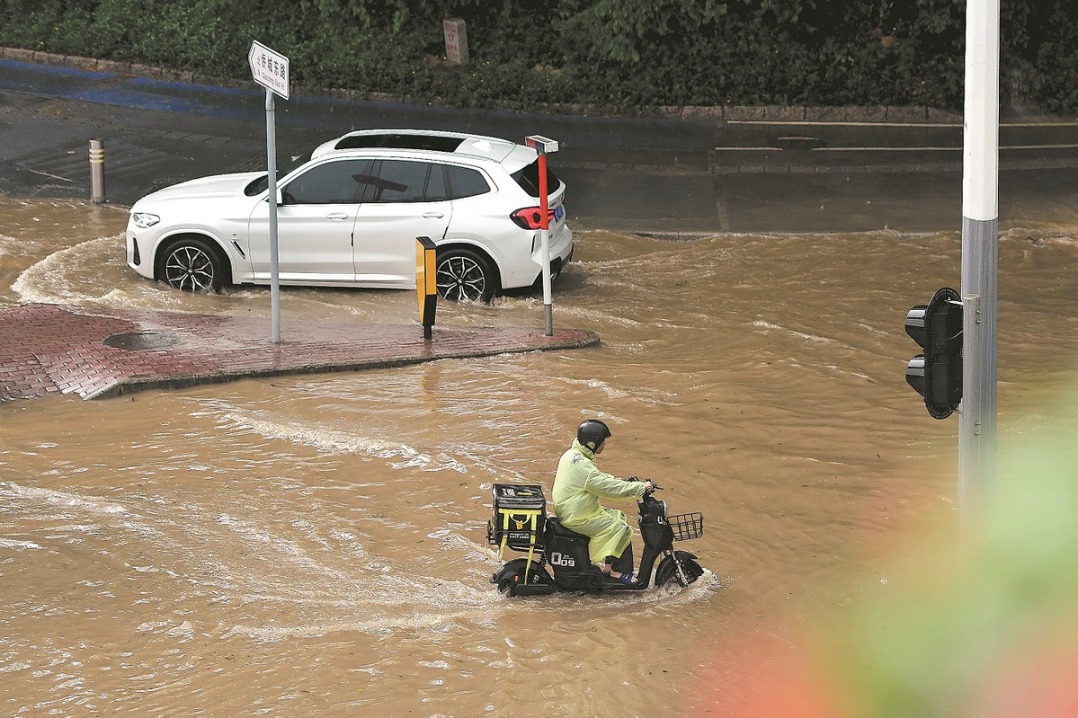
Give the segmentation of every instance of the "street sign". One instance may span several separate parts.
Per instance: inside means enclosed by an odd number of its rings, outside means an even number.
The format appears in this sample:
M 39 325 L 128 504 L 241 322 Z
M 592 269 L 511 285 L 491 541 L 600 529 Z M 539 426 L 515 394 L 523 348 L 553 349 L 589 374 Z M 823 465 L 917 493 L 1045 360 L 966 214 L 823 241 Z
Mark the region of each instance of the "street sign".
M 289 59 L 257 41 L 253 41 L 248 57 L 254 81 L 286 100 L 289 98 Z
M 537 135 L 525 137 L 526 145 L 535 149 L 540 154 L 547 154 L 559 151 L 559 145 L 558 141 Z

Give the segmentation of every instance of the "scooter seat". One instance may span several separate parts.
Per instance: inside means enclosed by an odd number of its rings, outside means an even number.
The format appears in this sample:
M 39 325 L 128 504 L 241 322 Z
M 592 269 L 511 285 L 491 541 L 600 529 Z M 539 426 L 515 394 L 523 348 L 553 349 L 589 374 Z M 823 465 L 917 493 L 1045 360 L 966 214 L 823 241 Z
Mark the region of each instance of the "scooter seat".
M 573 531 L 567 528 L 555 517 L 547 517 L 548 530 L 556 536 L 569 539 L 576 539 L 586 541 L 591 541 L 588 536 Z

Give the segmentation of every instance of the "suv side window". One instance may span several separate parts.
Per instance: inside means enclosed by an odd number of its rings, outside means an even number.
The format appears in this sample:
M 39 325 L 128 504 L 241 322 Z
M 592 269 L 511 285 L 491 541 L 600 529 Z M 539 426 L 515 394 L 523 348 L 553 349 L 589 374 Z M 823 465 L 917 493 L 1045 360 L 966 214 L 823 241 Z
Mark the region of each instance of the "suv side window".
M 441 164 L 430 164 L 430 171 L 424 196 L 426 201 L 442 201 L 451 199 L 450 195 L 447 189 L 446 173 L 447 167 Z
M 363 180 L 365 184 L 362 196 L 363 202 L 417 202 L 426 200 L 427 187 L 432 169 L 437 169 L 435 182 L 444 185 L 440 166 L 432 166 L 430 163 L 404 160 L 382 160 L 375 162 L 374 171 Z M 440 193 L 444 195 L 444 188 Z
M 458 199 L 480 195 L 489 192 L 490 188 L 483 174 L 473 169 L 450 165 L 446 168 L 448 177 L 449 196 L 454 199 Z
M 361 201 L 374 203 L 440 201 L 469 197 L 489 193 L 490 187 L 483 174 L 474 169 L 440 163 L 409 160 L 387 160 L 372 161 L 370 172 L 359 178 L 361 186 L 360 193 Z
M 369 172 L 370 160 L 347 159 L 323 163 L 314 167 L 297 177 L 282 188 L 282 198 L 286 204 L 353 204 L 357 202 L 362 178 Z

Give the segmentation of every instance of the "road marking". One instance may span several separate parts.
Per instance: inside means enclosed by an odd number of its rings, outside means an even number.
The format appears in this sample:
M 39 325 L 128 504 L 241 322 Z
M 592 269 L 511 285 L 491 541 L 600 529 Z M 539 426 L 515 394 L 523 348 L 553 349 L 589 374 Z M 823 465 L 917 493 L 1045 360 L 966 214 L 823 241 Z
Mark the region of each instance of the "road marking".
M 822 147 L 814 148 L 813 151 L 832 151 L 836 152 L 857 151 L 894 152 L 939 151 L 962 151 L 964 147 L 895 147 L 873 146 L 863 146 L 861 147 Z M 1049 150 L 1078 149 L 1078 144 L 1072 143 L 1060 144 L 1016 145 L 1003 145 L 998 148 L 1002 151 L 1025 150 Z
M 1032 122 L 1024 123 L 1020 122 L 1012 123 L 1001 123 L 999 127 L 1019 127 L 1023 128 L 1034 127 L 1078 127 L 1078 121 L 1051 121 L 1047 122 Z
M 730 228 L 730 218 L 729 211 L 724 198 L 721 193 L 716 199 L 716 212 L 720 231 L 728 231 Z
M 841 121 L 778 120 L 727 120 L 725 124 L 737 125 L 789 126 L 794 125 L 802 126 L 847 127 L 880 127 L 903 128 L 951 128 L 962 127 L 962 123 L 898 122 Z
M 870 127 L 893 128 L 961 128 L 964 123 L 918 122 L 900 122 L 840 121 L 782 120 L 727 120 L 726 124 L 733 125 L 790 126 L 831 127 Z M 1078 120 L 1062 120 L 1058 121 L 1032 122 L 1002 122 L 997 125 L 1001 128 L 1071 128 L 1078 127 Z
M 956 146 L 951 147 L 941 146 L 900 147 L 886 146 L 856 146 L 846 147 L 839 146 L 835 147 L 823 147 L 809 148 L 814 152 L 940 152 L 963 151 L 964 147 Z M 1029 150 L 1071 150 L 1078 149 L 1078 143 L 1069 143 L 1065 144 L 1011 145 L 999 146 L 1000 151 Z M 736 146 L 720 146 L 713 149 L 718 152 L 734 152 L 787 151 L 783 148 L 770 146 L 740 147 Z
M 25 167 L 26 170 L 32 173 L 44 176 L 53 179 L 62 181 L 73 184 L 74 180 L 58 175 L 43 171 L 32 169 L 34 168 Z
M 814 151 L 847 152 L 867 151 L 870 152 L 939 152 L 962 151 L 964 147 L 956 146 L 893 147 L 879 146 L 863 146 L 843 147 L 823 147 L 815 148 Z

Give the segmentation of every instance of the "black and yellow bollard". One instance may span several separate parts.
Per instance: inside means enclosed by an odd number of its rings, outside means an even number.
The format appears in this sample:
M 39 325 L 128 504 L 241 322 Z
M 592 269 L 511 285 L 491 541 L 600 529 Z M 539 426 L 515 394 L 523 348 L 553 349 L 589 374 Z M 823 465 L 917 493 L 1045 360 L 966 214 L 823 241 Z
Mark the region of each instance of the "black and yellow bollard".
M 435 318 L 437 302 L 436 247 L 433 241 L 428 237 L 417 237 L 416 250 L 416 280 L 419 310 L 419 317 L 424 333 L 424 339 L 428 340 L 432 339 L 432 328 L 435 322 Z

